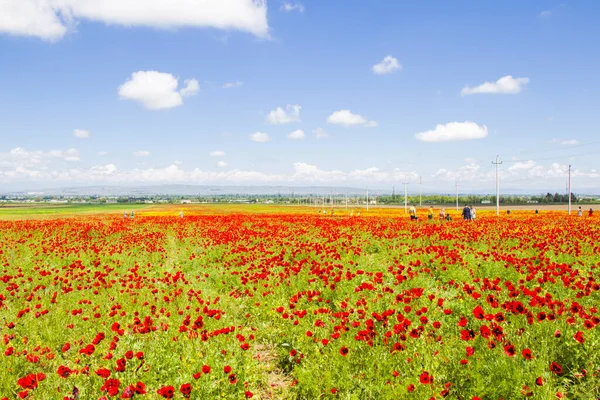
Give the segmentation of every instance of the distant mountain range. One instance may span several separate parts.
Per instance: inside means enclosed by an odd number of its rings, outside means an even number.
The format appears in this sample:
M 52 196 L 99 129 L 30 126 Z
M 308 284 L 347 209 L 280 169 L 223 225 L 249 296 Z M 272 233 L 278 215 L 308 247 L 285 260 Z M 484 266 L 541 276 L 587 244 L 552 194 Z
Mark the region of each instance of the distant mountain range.
M 166 184 L 164 185 L 132 186 L 90 186 L 11 191 L 4 191 L 0 193 L 6 195 L 39 195 L 72 196 L 148 196 L 156 195 L 175 196 L 204 196 L 237 195 L 249 196 L 254 195 L 262 196 L 279 194 L 283 196 L 332 195 L 365 195 L 366 188 L 327 186 L 238 186 L 196 185 Z M 500 192 L 504 195 L 537 195 L 548 192 L 553 193 L 557 190 L 516 189 L 506 188 Z M 369 194 L 375 196 L 392 194 L 392 187 L 388 190 L 382 189 L 369 189 Z M 494 191 L 466 190 L 460 192 L 461 195 L 467 194 L 484 195 L 494 194 Z M 579 195 L 598 196 L 598 191 L 591 191 L 574 192 Z M 455 192 L 445 191 L 433 192 L 429 191 L 422 194 L 438 194 L 453 195 Z M 396 188 L 395 194 L 402 196 L 403 190 Z M 415 195 L 414 188 L 409 193 L 411 197 Z

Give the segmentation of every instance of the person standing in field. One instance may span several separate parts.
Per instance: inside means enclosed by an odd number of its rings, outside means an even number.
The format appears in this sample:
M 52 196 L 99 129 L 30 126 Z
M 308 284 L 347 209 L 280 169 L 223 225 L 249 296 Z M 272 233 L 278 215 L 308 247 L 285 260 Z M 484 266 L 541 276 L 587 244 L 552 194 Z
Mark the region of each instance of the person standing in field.
M 465 204 L 464 209 L 463 207 L 462 215 L 464 220 L 470 220 L 471 218 L 471 212 L 469 206 Z
M 591 217 L 592 217 L 593 213 L 593 209 L 591 207 L 588 212 L 588 216 Z
M 126 220 L 128 217 L 127 211 L 126 213 L 125 211 L 123 216 L 124 220 Z
M 134 218 L 135 215 L 133 209 L 131 212 L 131 219 L 135 219 Z
M 471 220 L 475 220 L 476 218 L 476 210 L 472 205 L 470 208 Z
M 410 219 L 413 220 L 418 220 L 417 212 L 415 206 L 413 205 L 412 204 L 409 210 Z
M 179 214 L 181 220 L 182 218 L 183 220 L 184 215 L 183 210 L 181 210 Z
M 439 218 L 440 220 L 444 220 L 444 219 L 446 215 L 445 216 L 446 212 L 445 214 L 445 208 L 442 208 L 439 213 Z
M 583 207 L 579 206 L 578 211 L 578 217 L 581 217 L 583 214 L 582 208 Z
M 434 211 L 432 206 L 430 206 L 428 212 L 428 218 L 429 220 L 433 220 L 434 215 Z

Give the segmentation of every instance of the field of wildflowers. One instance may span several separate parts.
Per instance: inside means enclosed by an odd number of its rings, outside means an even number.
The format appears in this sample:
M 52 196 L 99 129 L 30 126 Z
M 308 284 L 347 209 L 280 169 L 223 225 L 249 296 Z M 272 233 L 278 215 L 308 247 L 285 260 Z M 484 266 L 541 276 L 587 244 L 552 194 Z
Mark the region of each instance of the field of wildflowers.
M 184 217 L 139 212 L 133 220 L 114 215 L 0 221 L 0 366 L 0 399 L 218 398 L 227 399 L 475 399 L 554 398 L 591 399 L 600 397 L 600 313 L 600 218 L 568 216 L 557 212 L 517 212 L 500 217 L 480 211 L 478 221 L 410 221 L 406 216 L 383 212 L 360 216 L 316 214 L 313 210 L 291 213 L 283 211 L 275 213 L 187 213 Z

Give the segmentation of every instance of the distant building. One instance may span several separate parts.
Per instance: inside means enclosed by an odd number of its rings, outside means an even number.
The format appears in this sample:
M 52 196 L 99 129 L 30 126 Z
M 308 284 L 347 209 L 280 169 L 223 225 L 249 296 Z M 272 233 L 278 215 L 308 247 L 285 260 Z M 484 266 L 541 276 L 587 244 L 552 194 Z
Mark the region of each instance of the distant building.
M 482 199 L 481 204 L 491 204 L 491 201 L 489 200 L 483 200 Z

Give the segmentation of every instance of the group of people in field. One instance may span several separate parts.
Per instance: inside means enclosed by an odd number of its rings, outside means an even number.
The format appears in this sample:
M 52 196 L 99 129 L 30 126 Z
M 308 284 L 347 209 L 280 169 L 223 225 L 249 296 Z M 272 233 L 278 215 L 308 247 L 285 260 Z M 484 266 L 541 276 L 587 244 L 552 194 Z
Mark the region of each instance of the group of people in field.
M 124 219 L 128 219 L 129 214 L 126 212 L 124 212 L 123 217 Z M 131 217 L 129 218 L 134 219 L 135 215 L 134 211 L 132 209 L 131 213 Z
M 438 220 L 445 220 L 449 221 L 452 220 L 451 214 L 446 212 L 445 208 L 441 208 L 438 214 Z M 417 210 L 415 206 L 411 205 L 409 209 L 410 220 L 418 220 L 419 218 L 417 214 Z M 433 220 L 435 216 L 433 207 L 431 205 L 428 210 L 428 219 Z M 475 215 L 475 209 L 471 207 L 471 210 L 473 210 L 473 220 Z

